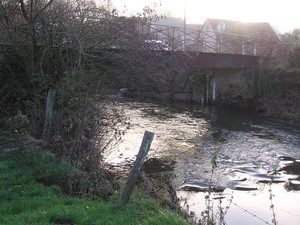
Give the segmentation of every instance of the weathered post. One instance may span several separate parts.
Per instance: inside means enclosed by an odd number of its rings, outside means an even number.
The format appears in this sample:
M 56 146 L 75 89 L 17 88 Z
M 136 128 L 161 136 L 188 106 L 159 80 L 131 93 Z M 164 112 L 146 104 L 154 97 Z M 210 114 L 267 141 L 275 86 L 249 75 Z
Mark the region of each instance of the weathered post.
M 259 99 L 262 95 L 261 84 L 262 86 L 261 82 L 262 84 L 262 76 L 261 71 L 261 67 L 259 64 L 258 78 L 258 97 Z
M 209 75 L 206 75 L 206 90 L 205 103 L 208 104 L 209 98 Z
M 48 92 L 46 104 L 45 120 L 44 124 L 43 133 L 43 139 L 46 140 L 48 139 L 52 131 L 54 122 L 54 113 L 55 99 L 56 93 L 55 89 L 51 88 L 50 88 Z
M 123 205 L 127 204 L 133 191 L 134 187 L 140 171 L 143 165 L 149 150 L 154 137 L 154 133 L 147 131 L 145 131 L 144 135 L 138 154 L 136 159 L 133 165 L 133 167 L 125 184 L 121 197 L 121 204 Z

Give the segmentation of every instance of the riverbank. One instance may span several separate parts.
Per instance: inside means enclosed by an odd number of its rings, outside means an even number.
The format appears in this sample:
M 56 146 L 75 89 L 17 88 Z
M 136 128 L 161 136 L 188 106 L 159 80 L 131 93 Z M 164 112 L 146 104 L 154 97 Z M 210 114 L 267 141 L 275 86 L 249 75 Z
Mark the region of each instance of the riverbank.
M 0 224 L 6 225 L 43 224 L 56 225 L 69 224 L 83 225 L 98 224 L 175 224 L 181 225 L 188 224 L 186 220 L 170 211 L 160 207 L 160 201 L 153 199 L 137 190 L 134 193 L 128 206 L 121 206 L 118 204 L 119 196 L 119 191 L 115 191 L 106 201 L 101 199 L 95 200 L 88 199 L 84 196 L 73 196 L 66 194 L 63 182 L 69 175 L 80 174 L 80 170 L 71 166 L 55 157 L 50 151 L 38 149 L 23 149 L 16 144 L 16 141 L 4 132 L 0 132 L 0 187 L 1 204 L 0 209 Z
M 291 124 L 300 125 L 300 97 L 299 93 L 300 89 L 300 72 L 299 68 L 295 68 L 291 67 L 286 68 L 266 67 L 261 72 L 261 78 L 260 97 L 256 100 L 255 105 L 255 112 L 259 114 L 277 119 Z
M 263 97 L 256 102 L 255 105 L 255 112 L 257 115 L 265 117 L 274 121 L 285 123 L 297 126 L 300 126 L 300 110 L 299 112 L 300 107 L 299 100 L 292 100 L 275 96 L 266 96 L 268 97 Z

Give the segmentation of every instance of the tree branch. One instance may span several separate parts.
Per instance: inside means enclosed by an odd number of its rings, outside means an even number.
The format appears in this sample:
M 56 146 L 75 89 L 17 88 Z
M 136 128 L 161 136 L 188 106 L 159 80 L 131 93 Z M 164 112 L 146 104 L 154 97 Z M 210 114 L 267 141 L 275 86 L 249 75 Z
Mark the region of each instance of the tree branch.
M 33 21 L 37 19 L 41 13 L 49 7 L 54 1 L 55 0 L 49 0 L 49 1 L 37 14 L 33 17 Z

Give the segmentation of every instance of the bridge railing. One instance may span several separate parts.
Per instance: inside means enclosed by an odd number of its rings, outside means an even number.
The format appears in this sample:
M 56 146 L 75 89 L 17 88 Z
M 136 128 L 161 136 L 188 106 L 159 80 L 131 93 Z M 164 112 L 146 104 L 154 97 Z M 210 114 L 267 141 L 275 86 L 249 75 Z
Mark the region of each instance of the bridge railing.
M 143 29 L 145 37 L 148 40 L 157 41 L 158 45 L 160 43 L 168 46 L 167 50 L 174 51 L 186 51 L 201 52 L 224 53 L 246 55 L 262 55 L 271 54 L 276 44 L 272 39 L 264 39 L 250 36 L 231 33 L 210 31 L 205 31 L 198 29 L 187 27 L 182 26 L 182 27 L 163 25 L 155 23 L 147 24 L 143 26 L 148 26 L 147 29 Z

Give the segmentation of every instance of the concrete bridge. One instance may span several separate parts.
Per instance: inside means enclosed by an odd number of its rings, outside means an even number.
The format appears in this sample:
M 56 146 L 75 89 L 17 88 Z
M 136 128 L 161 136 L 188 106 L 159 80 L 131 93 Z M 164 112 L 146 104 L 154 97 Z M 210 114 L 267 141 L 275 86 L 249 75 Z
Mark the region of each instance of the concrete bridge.
M 157 98 L 165 100 L 182 101 L 202 103 L 211 103 L 234 104 L 246 107 L 251 103 L 255 96 L 256 92 L 257 73 L 259 64 L 260 57 L 249 55 L 237 55 L 231 54 L 178 51 L 150 51 L 143 55 L 140 60 L 145 62 L 145 67 L 146 73 L 140 76 L 135 77 L 136 86 L 130 83 L 126 84 L 133 89 L 138 91 L 140 95 L 147 97 Z M 149 74 L 148 79 L 145 78 L 145 74 Z M 123 83 L 127 83 L 125 79 Z
M 146 61 L 151 61 L 150 66 L 155 71 L 149 73 L 160 74 L 159 76 L 153 76 L 151 87 L 145 86 L 142 81 L 137 89 L 147 96 L 175 100 L 202 102 L 219 102 L 223 103 L 247 105 L 254 99 L 257 91 L 260 57 L 255 55 L 257 51 L 242 51 L 245 46 L 250 43 L 263 43 L 263 47 L 268 46 L 271 50 L 277 43 L 273 43 L 271 38 L 265 37 L 265 38 L 221 31 L 209 31 L 202 29 L 188 29 L 185 27 L 178 27 L 156 24 L 146 24 L 141 25 L 141 40 L 158 42 L 165 51 L 159 51 L 150 47 L 145 50 L 149 50 L 148 57 L 143 58 Z M 203 46 L 203 36 L 208 37 L 211 43 L 212 48 L 208 51 L 213 53 L 208 53 Z M 226 46 L 226 51 L 222 48 L 217 48 L 222 44 Z M 177 72 L 173 73 L 171 68 L 176 67 Z M 240 54 L 226 54 L 223 52 L 236 53 Z M 218 36 L 224 37 L 221 40 Z M 168 46 L 166 49 L 165 44 Z

